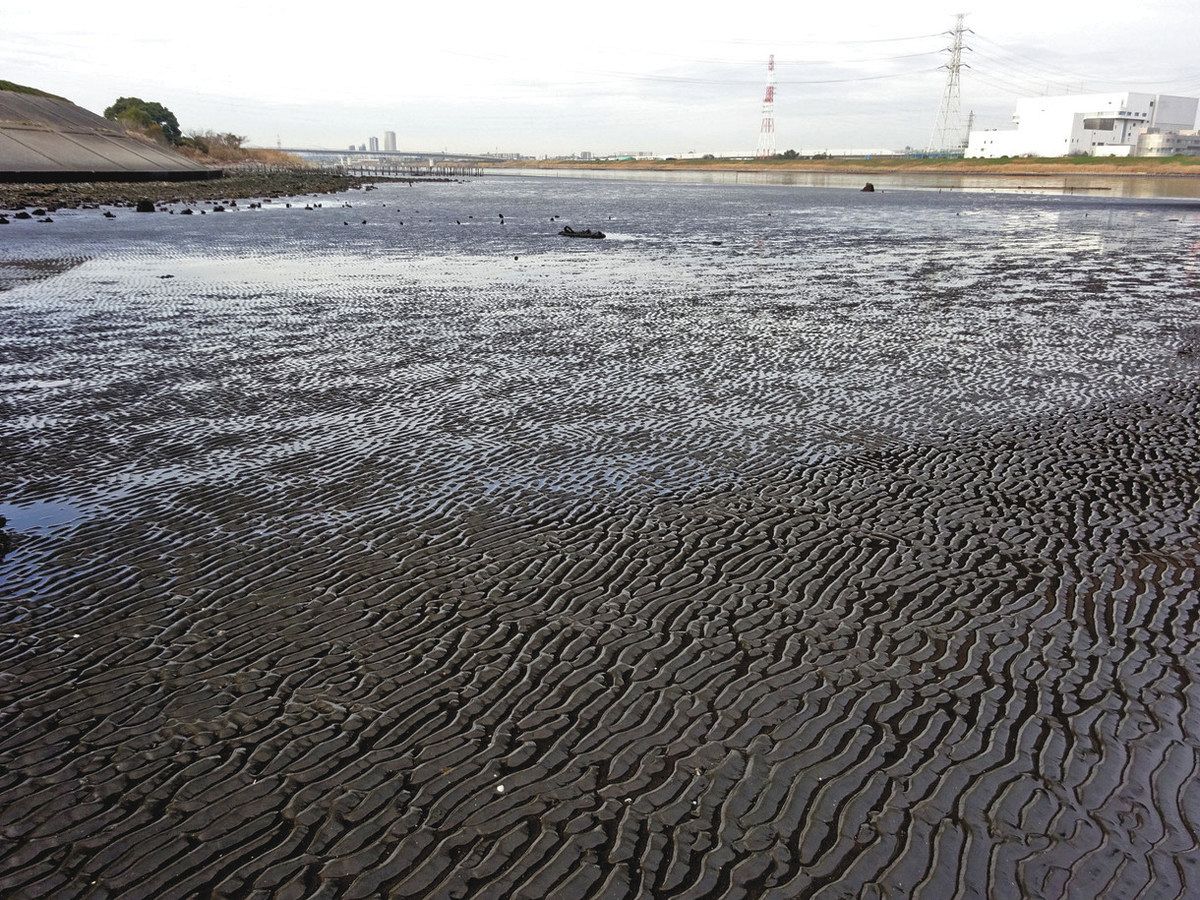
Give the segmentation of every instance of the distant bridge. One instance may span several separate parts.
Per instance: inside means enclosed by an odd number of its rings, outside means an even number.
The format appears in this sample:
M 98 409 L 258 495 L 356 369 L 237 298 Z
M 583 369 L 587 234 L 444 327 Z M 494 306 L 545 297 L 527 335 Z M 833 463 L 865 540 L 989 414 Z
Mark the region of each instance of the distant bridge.
M 364 160 L 420 161 L 451 162 L 503 162 L 507 156 L 452 153 L 441 151 L 414 151 L 408 150 L 386 151 L 382 150 L 370 151 L 344 149 L 340 150 L 319 148 L 285 147 L 259 149 L 274 149 L 293 154 L 313 158 L 319 161 L 358 162 Z

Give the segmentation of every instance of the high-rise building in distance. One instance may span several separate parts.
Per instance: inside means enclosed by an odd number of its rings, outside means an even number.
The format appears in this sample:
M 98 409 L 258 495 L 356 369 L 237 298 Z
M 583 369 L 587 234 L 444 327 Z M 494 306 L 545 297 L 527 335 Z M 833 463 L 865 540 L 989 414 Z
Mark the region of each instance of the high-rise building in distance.
M 379 148 L 379 141 L 377 137 L 373 136 L 369 138 L 369 148 L 371 152 L 378 152 Z
M 397 150 L 396 133 L 393 131 L 385 131 L 384 136 L 384 151 L 394 152 Z

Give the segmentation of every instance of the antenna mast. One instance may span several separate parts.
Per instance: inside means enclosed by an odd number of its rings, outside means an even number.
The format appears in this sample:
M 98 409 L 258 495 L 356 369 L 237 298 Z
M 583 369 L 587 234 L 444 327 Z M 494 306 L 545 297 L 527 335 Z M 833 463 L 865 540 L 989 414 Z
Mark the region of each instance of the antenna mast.
M 937 119 L 926 152 L 954 152 L 959 150 L 962 130 L 960 84 L 962 68 L 968 67 L 962 60 L 963 49 L 972 49 L 964 46 L 963 40 L 966 33 L 973 33 L 970 29 L 964 28 L 965 14 L 957 14 L 955 28 L 949 33 L 954 38 L 951 47 L 947 48 L 951 55 L 948 63 L 943 67 L 947 69 L 947 79 Z
M 762 117 L 756 154 L 759 158 L 776 156 L 776 148 L 774 108 L 775 90 L 775 67 L 774 54 L 769 56 L 766 88 L 762 106 Z

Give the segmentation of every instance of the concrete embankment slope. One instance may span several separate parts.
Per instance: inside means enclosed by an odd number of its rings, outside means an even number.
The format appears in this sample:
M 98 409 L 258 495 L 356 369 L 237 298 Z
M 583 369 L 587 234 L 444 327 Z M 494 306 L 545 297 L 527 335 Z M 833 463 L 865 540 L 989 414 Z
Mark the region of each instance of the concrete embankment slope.
M 191 180 L 218 176 L 221 171 L 205 167 L 168 150 L 130 136 L 113 123 L 64 99 L 0 89 L 0 181 Z

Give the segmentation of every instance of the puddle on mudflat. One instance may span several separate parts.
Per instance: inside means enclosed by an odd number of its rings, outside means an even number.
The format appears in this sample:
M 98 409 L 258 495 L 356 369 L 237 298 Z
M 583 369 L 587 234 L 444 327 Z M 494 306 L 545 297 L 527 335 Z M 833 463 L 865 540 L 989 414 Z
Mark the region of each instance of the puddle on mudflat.
M 74 524 L 86 516 L 81 507 L 66 501 L 35 501 L 28 503 L 0 503 L 0 516 L 7 520 L 6 528 L 18 532 L 44 533 Z

